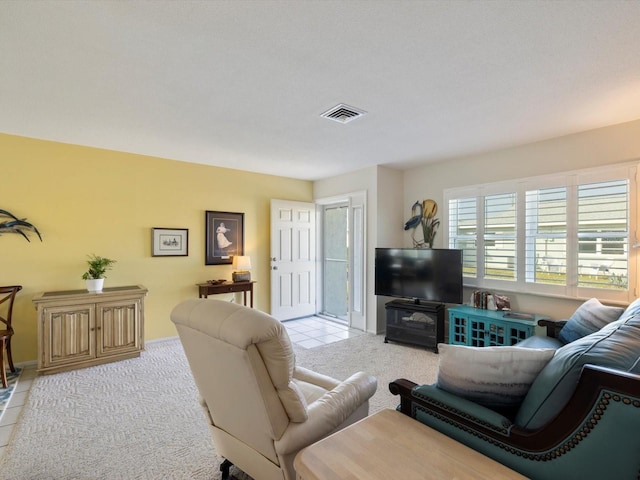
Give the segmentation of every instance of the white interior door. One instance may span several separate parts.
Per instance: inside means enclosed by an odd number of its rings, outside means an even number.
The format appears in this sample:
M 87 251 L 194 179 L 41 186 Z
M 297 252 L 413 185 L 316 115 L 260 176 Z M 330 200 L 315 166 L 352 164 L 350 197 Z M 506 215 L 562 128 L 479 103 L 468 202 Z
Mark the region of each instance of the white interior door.
M 271 203 L 271 315 L 282 321 L 316 314 L 316 258 L 315 205 L 311 203 L 287 201 L 273 199 Z

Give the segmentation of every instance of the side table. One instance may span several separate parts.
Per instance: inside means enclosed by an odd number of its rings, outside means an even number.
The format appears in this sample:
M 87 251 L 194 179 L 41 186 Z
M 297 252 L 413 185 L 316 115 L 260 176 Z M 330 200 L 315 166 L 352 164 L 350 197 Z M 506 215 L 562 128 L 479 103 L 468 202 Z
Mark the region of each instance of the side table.
M 527 479 L 522 475 L 441 433 L 395 410 L 387 409 L 378 412 L 303 449 L 295 456 L 294 465 L 298 480 L 329 480 L 352 479 L 385 480 L 394 478 L 408 480 L 468 479 L 487 480 Z
M 243 297 L 244 305 L 247 306 L 247 292 L 250 292 L 250 307 L 253 308 L 253 285 L 257 281 L 251 281 L 245 282 L 226 283 L 215 285 L 208 283 L 197 284 L 199 291 L 199 298 L 208 298 L 208 295 L 242 292 L 243 292 Z

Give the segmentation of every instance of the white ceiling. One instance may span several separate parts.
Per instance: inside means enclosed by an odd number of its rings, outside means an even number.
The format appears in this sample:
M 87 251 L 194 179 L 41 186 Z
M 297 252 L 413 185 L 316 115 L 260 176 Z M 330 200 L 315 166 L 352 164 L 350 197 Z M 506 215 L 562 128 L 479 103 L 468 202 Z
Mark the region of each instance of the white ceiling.
M 0 1 L 0 132 L 304 179 L 319 179 L 374 165 L 402 168 L 527 143 L 640 118 L 640 0 L 496 1 L 328 1 Z M 323 119 L 319 115 L 340 102 L 369 112 L 346 125 Z

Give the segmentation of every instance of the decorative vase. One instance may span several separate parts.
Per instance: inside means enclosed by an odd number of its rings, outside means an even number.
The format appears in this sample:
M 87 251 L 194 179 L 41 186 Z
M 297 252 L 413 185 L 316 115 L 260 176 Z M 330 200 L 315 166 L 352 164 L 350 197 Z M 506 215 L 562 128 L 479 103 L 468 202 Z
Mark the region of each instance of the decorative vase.
M 86 287 L 89 292 L 100 292 L 102 291 L 104 282 L 104 278 L 101 278 L 97 279 L 89 279 L 85 280 L 86 283 Z

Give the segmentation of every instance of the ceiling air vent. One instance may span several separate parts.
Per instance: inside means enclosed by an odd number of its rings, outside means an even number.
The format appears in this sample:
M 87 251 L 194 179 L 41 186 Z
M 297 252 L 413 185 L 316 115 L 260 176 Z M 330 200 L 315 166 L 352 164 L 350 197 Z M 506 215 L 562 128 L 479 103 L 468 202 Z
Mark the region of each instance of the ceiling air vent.
M 340 104 L 327 111 L 319 116 L 344 124 L 356 119 L 366 114 L 367 112 L 344 104 Z

